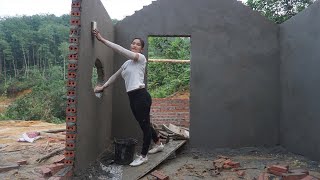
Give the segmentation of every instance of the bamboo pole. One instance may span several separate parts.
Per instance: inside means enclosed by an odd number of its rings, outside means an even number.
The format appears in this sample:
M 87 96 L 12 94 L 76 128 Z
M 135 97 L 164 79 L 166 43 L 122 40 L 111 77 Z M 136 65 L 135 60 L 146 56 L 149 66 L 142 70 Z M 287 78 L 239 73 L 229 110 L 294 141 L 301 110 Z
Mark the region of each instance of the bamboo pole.
M 160 62 L 167 63 L 165 62 L 170 63 L 190 63 L 190 60 L 184 60 L 170 59 L 148 59 L 148 62 Z

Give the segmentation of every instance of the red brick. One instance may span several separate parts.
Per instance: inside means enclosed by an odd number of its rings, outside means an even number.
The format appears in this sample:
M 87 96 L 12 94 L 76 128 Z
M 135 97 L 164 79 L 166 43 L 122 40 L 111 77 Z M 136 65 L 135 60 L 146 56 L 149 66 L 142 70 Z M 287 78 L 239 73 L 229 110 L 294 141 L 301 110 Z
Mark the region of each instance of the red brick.
M 72 166 L 73 164 L 73 160 L 65 160 L 64 163 L 66 166 Z
M 47 167 L 41 167 L 41 170 L 44 177 L 48 177 L 52 176 L 52 174 L 51 170 Z
M 54 163 L 63 163 L 65 159 L 65 156 L 63 155 L 57 155 L 59 156 L 55 156 L 54 159 Z
M 274 165 L 272 165 L 272 166 L 267 169 L 269 169 L 273 171 L 281 172 L 284 173 L 288 173 L 288 166 Z
M 73 158 L 74 158 L 75 154 L 74 155 L 74 151 L 65 151 L 65 153 L 64 154 L 67 159 L 70 158 L 68 159 Z
M 284 173 L 285 175 L 285 173 L 277 171 L 273 169 L 268 169 L 267 172 L 274 175 L 278 176 L 282 176 Z
M 300 180 L 320 180 L 320 179 L 313 176 L 307 175 L 309 176 L 307 176 Z
M 223 158 L 220 158 L 213 161 L 214 165 L 216 163 L 223 163 L 227 160 Z
M 24 160 L 17 161 L 17 164 L 20 165 L 26 165 L 27 163 L 27 161 L 25 160 Z
M 227 165 L 232 161 L 229 159 L 228 159 L 224 161 L 224 164 Z
M 225 164 L 224 163 L 223 168 L 228 170 L 232 168 L 230 165 Z
M 274 178 L 271 178 L 271 175 L 267 173 L 261 173 L 258 178 L 258 180 L 270 180 Z
M 56 174 L 58 171 L 64 167 L 64 164 L 62 163 L 56 163 L 58 164 L 53 164 L 48 166 L 49 169 L 51 170 L 52 174 Z
M 283 176 L 283 180 L 299 180 L 309 175 L 306 174 L 304 173 L 284 173 Z
M 233 168 L 239 168 L 240 167 L 240 163 L 239 162 L 235 162 L 231 161 L 226 164 L 230 166 Z
M 161 171 L 156 170 L 154 171 L 150 174 L 158 178 L 158 180 L 169 180 L 169 176 L 166 175 Z
M 245 171 L 239 170 L 241 171 L 237 171 L 237 175 L 241 177 L 245 176 Z

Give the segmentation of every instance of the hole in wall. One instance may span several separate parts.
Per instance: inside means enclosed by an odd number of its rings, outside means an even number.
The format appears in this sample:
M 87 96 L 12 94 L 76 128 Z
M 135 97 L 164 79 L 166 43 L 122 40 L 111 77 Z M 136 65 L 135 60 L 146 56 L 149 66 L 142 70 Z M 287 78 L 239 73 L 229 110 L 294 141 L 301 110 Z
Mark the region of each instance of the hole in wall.
M 191 55 L 191 36 L 148 36 L 148 55 L 147 78 L 147 87 L 152 97 L 151 118 L 151 122 L 158 125 L 166 124 L 167 125 L 171 124 L 187 128 L 190 128 L 190 108 L 189 104 L 190 98 L 190 87 Z
M 91 81 L 92 85 L 92 90 L 94 90 L 94 89 L 97 85 L 102 86 L 104 82 L 104 73 L 105 75 L 103 68 L 103 66 L 100 60 L 98 59 L 96 59 L 95 64 L 93 68 Z M 96 96 L 100 98 L 101 97 L 103 93 L 95 93 Z

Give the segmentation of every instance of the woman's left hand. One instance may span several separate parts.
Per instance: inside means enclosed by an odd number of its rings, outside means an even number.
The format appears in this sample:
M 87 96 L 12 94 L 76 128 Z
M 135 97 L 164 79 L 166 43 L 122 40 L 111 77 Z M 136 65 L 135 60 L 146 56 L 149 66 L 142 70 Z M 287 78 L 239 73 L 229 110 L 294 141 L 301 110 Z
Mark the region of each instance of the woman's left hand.
M 97 86 L 94 88 L 94 92 L 97 93 L 102 92 L 104 88 L 103 86 Z

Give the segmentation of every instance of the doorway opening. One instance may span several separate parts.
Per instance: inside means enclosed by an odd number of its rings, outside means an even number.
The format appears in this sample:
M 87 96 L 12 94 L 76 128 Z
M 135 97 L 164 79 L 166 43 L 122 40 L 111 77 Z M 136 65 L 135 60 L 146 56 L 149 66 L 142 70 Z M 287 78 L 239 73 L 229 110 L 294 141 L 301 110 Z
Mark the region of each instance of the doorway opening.
M 172 124 L 180 127 L 189 128 L 190 124 L 190 91 L 191 41 L 191 36 L 148 36 L 148 55 L 147 78 L 147 87 L 152 97 L 151 116 L 151 122 L 156 125 L 168 125 Z

